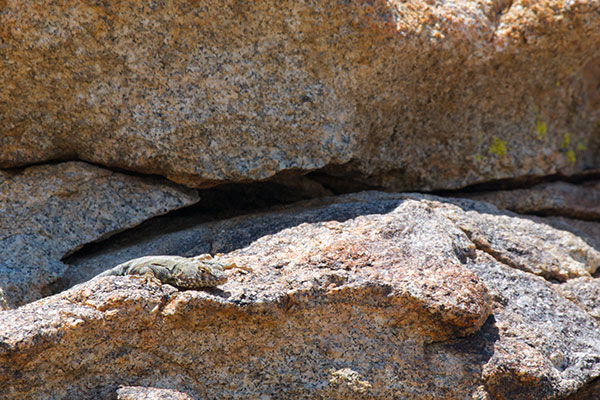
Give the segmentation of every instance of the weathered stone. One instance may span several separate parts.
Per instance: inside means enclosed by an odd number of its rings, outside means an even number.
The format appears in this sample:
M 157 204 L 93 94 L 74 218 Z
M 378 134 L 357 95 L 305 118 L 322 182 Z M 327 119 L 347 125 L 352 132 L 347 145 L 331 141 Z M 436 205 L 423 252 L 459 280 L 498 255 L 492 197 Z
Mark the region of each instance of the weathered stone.
M 596 319 L 600 320 L 600 279 L 591 277 L 580 277 L 582 278 L 573 279 L 561 284 L 556 285 L 556 287 L 564 296 L 580 306 L 583 309 Z
M 194 203 L 197 199 L 196 192 L 159 179 L 143 178 L 116 173 L 81 162 L 68 162 L 52 165 L 31 167 L 23 170 L 0 171 L 0 309 L 14 307 L 49 294 L 48 286 L 63 274 L 67 267 L 59 260 L 89 242 L 102 239 L 138 224 L 147 218 Z
M 489 204 L 455 199 L 455 207 L 444 208 L 442 212 L 468 235 L 477 248 L 491 255 L 501 262 L 518 269 L 556 280 L 565 281 L 570 278 L 589 276 L 600 267 L 600 250 L 593 247 L 581 238 L 569 232 L 551 228 L 540 219 L 523 218 L 509 212 L 502 212 Z
M 117 400 L 193 400 L 193 398 L 186 394 L 175 390 L 142 387 L 138 386 L 126 386 L 118 389 L 117 392 Z
M 500 208 L 508 209 L 518 213 L 527 214 L 559 216 L 591 220 L 600 220 L 600 181 L 593 181 L 578 185 L 562 182 L 556 182 L 538 185 L 531 188 L 497 191 L 467 195 L 471 199 L 490 202 Z
M 560 384 L 560 378 L 559 371 L 553 366 L 548 357 L 546 357 L 536 349 L 524 342 L 507 339 L 498 343 L 493 347 L 494 354 L 488 363 L 484 366 L 483 376 L 486 381 L 486 385 L 490 390 L 495 399 L 528 400 L 534 398 L 552 398 L 552 387 Z
M 600 378 L 596 378 L 587 384 L 580 390 L 576 393 L 565 398 L 564 400 L 589 400 L 594 399 L 598 397 L 598 393 L 600 393 Z
M 579 220 L 570 218 L 558 217 L 543 217 L 536 220 L 541 222 L 549 224 L 558 229 L 570 231 L 584 240 L 593 247 L 600 250 L 600 222 Z
M 600 325 L 585 311 L 561 295 L 552 284 L 540 278 L 504 265 L 486 253 L 478 251 L 477 261 L 469 266 L 487 286 L 494 300 L 493 315 L 497 336 L 485 350 L 491 357 L 483 364 L 482 377 L 488 391 L 497 399 L 515 400 L 559 398 L 575 392 L 590 380 L 600 375 Z
M 557 247 L 555 251 L 566 264 L 575 254 L 585 266 L 599 255 L 585 243 L 569 238 L 572 234 L 504 212 L 488 204 L 466 200 L 370 192 L 303 203 L 277 212 L 216 222 L 184 233 L 204 241 L 196 246 L 228 250 L 216 259 L 252 267 L 252 274 L 230 273 L 228 282 L 216 290 L 179 292 L 169 285 L 128 277 L 98 278 L 51 297 L 0 314 L 0 397 L 8 399 L 28 398 L 110 396 L 122 385 L 173 389 L 198 398 L 258 397 L 266 393 L 275 398 L 426 398 L 551 399 L 570 395 L 600 374 L 600 326 L 590 314 L 560 294 L 555 285 L 536 275 L 513 267 L 469 238 L 463 226 L 479 218 L 480 234 L 509 260 L 517 255 L 490 237 L 512 228 L 516 240 L 535 246 L 539 237 L 546 236 L 571 240 L 572 248 Z M 518 262 L 553 263 L 535 253 L 525 253 Z M 587 275 L 593 267 L 583 267 L 577 271 Z M 553 265 L 541 265 L 539 270 L 550 270 Z
M 175 181 L 198 187 L 225 181 L 241 182 L 268 178 L 282 171 L 304 172 L 322 168 L 328 175 L 352 176 L 368 184 L 398 189 L 454 188 L 498 178 L 569 173 L 600 168 L 600 56 L 599 0 L 497 1 L 462 0 L 454 1 L 284 1 L 262 0 L 249 3 L 170 0 L 143 4 L 133 0 L 93 2 L 4 0 L 0 4 L 0 166 L 6 167 L 71 157 L 142 172 L 162 174 Z

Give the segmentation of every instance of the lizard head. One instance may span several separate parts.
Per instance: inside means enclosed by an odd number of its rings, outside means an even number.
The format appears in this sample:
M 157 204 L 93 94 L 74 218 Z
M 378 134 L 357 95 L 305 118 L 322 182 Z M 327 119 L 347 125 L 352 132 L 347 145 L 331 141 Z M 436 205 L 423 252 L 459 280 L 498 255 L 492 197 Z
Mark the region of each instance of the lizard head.
M 171 272 L 171 282 L 173 285 L 183 289 L 194 289 L 218 286 L 226 282 L 227 278 L 223 270 L 223 265 L 214 261 L 195 259 L 185 259 L 178 262 L 173 268 Z

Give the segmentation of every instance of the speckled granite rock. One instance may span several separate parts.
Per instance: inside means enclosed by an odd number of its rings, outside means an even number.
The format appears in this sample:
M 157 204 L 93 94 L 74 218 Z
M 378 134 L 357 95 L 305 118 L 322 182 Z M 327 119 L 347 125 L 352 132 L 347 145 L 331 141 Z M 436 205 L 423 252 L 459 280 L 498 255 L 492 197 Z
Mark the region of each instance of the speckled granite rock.
M 589 220 L 600 220 L 600 181 L 590 181 L 579 185 L 563 182 L 556 182 L 537 185 L 531 188 L 495 191 L 467 195 L 472 199 L 490 202 L 500 208 L 508 209 L 519 213 L 526 214 L 559 216 Z
M 507 209 L 524 214 L 536 215 L 528 218 L 536 222 L 548 224 L 557 229 L 571 232 L 594 248 L 600 251 L 600 181 L 588 181 L 580 184 L 572 184 L 564 182 L 558 182 L 542 184 L 526 189 L 521 189 L 494 191 L 470 194 L 464 194 L 471 199 L 486 201 L 495 205 L 500 208 Z M 536 217 L 539 215 L 545 215 L 545 217 Z M 542 247 L 548 247 L 544 243 Z
M 285 1 L 261 0 L 250 3 L 170 0 L 141 5 L 136 1 L 74 2 L 62 0 L 30 2 L 8 0 L 0 2 L 0 82 L 0 167 L 16 166 L 69 156 L 142 172 L 161 174 L 188 185 L 201 186 L 220 182 L 264 179 L 282 171 L 303 172 L 321 168 L 330 175 L 350 176 L 372 185 L 398 189 L 454 188 L 491 179 L 574 172 L 600 168 L 600 54 L 600 0 L 459 1 Z
M 600 250 L 600 219 L 598 222 L 592 221 L 587 221 L 561 217 L 543 217 L 536 220 L 549 224 L 558 229 L 570 231 L 584 240 L 593 247 Z
M 592 316 L 600 321 L 600 279 L 595 277 L 581 277 L 579 278 L 570 280 L 565 283 L 557 285 L 557 289 L 567 298 L 571 300 L 585 310 Z
M 583 239 L 567 231 L 555 229 L 551 229 L 540 219 L 520 218 L 517 214 L 499 212 L 485 203 L 456 200 L 452 201 L 458 206 L 445 208 L 443 213 L 467 234 L 479 249 L 488 253 L 499 261 L 512 267 L 551 279 L 562 281 L 572 278 L 592 275 L 600 266 L 600 249 L 596 249 Z
M 591 315 L 561 295 L 555 286 L 543 280 L 500 263 L 487 253 L 479 252 L 472 269 L 487 286 L 494 300 L 493 316 L 498 337 L 490 342 L 486 350 L 490 357 L 486 359 L 481 371 L 485 389 L 492 395 L 491 399 L 521 400 L 538 399 L 558 399 L 584 388 L 588 382 L 600 376 L 600 325 Z
M 117 400 L 194 400 L 192 397 L 184 393 L 174 390 L 155 388 L 126 386 L 118 389 L 117 392 Z
M 116 173 L 81 162 L 68 162 L 58 164 L 32 167 L 21 170 L 0 171 L 0 309 L 14 307 L 49 294 L 48 285 L 61 276 L 67 267 L 59 260 L 89 242 L 101 239 L 138 224 L 147 218 L 194 203 L 197 199 L 196 192 L 159 179 L 143 178 Z
M 554 284 L 535 274 L 514 268 L 465 234 L 464 222 L 481 216 L 481 226 L 495 225 L 500 233 L 495 235 L 491 227 L 482 227 L 479 235 L 501 236 L 510 226 L 522 243 L 536 243 L 537 235 L 574 236 L 541 223 L 520 223 L 520 217 L 485 203 L 425 196 L 370 192 L 303 203 L 277 212 L 208 224 L 203 246 L 229 250 L 218 258 L 254 268 L 251 274 L 231 272 L 229 281 L 218 290 L 177 292 L 173 287 L 128 277 L 99 278 L 14 310 L 0 312 L 0 396 L 7 399 L 58 397 L 77 398 L 111 396 L 122 386 L 137 386 L 177 390 L 198 398 L 258 397 L 267 394 L 275 398 L 333 398 L 344 399 L 407 398 L 556 399 L 575 393 L 600 374 L 600 326 L 590 314 L 563 296 Z M 574 271 L 588 277 L 598 252 L 571 238 L 572 248 L 557 247 L 555 251 L 565 262 L 574 256 L 585 266 Z M 543 264 L 553 262 L 532 252 L 520 256 Z M 488 239 L 491 248 L 503 249 L 503 243 Z M 197 229 L 184 232 L 202 237 Z

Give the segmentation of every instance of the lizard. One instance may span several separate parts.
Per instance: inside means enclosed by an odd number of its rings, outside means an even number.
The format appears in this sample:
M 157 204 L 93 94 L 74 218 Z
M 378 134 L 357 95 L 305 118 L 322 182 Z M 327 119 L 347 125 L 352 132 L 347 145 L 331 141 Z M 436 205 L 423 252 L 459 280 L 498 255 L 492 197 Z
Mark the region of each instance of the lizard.
M 212 288 L 227 282 L 227 277 L 224 271 L 235 268 L 251 272 L 251 268 L 238 266 L 234 263 L 226 264 L 213 260 L 211 255 L 204 254 L 190 258 L 168 255 L 146 256 L 130 260 L 100 274 L 96 277 L 138 275 L 172 285 L 182 290 L 194 290 L 204 288 Z

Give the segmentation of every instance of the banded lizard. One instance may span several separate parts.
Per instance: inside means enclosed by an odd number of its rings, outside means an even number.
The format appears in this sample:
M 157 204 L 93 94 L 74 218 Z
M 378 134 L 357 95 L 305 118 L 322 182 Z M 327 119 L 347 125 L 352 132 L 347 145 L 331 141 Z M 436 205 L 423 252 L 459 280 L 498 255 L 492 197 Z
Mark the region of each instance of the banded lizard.
M 96 277 L 138 275 L 145 277 L 157 279 L 162 283 L 170 284 L 180 289 L 185 290 L 215 287 L 224 283 L 228 280 L 224 272 L 226 270 L 235 268 L 247 271 L 252 271 L 251 268 L 238 266 L 234 263 L 228 264 L 224 264 L 216 261 L 208 254 L 204 254 L 199 256 L 188 258 L 177 256 L 168 256 L 164 255 L 152 256 L 147 256 L 130 260 L 100 274 Z

